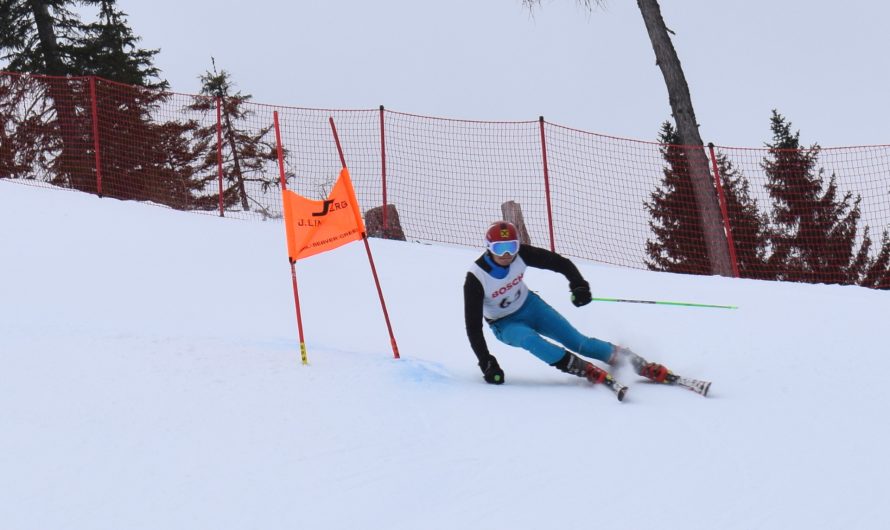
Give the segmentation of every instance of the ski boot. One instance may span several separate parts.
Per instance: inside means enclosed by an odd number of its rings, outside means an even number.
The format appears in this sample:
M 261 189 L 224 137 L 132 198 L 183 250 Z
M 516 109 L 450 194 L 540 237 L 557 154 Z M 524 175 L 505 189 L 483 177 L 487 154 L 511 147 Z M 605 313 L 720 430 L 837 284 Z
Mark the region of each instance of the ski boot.
M 585 378 L 590 382 L 594 384 L 603 384 L 615 393 L 619 401 L 622 401 L 628 388 L 619 383 L 606 371 L 582 359 L 570 352 L 566 351 L 562 359 L 552 365 L 562 371 L 574 375 Z
M 663 365 L 656 363 L 650 362 L 630 350 L 625 348 L 621 348 L 622 352 L 626 354 L 629 359 L 634 370 L 637 374 L 659 383 L 672 382 L 670 379 L 673 374 Z
M 626 348 L 619 348 L 620 352 L 628 357 L 635 372 L 639 375 L 658 383 L 680 386 L 688 389 L 703 396 L 707 396 L 711 383 L 707 381 L 700 380 L 683 377 L 673 373 L 662 364 L 650 362 Z

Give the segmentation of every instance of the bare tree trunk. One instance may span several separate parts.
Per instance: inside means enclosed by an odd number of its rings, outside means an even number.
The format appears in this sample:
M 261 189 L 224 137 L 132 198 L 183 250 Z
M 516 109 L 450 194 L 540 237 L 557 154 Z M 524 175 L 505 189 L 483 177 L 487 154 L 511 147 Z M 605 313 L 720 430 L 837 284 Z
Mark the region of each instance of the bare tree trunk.
M 82 191 L 92 193 L 98 192 L 94 176 L 77 166 L 78 154 L 85 158 L 86 153 L 78 153 L 78 137 L 71 132 L 77 127 L 77 115 L 73 96 L 72 81 L 67 82 L 61 78 L 65 73 L 59 54 L 53 19 L 46 2 L 41 0 L 29 0 L 43 53 L 45 71 L 48 75 L 58 77 L 47 81 L 49 95 L 54 101 L 62 144 L 59 168 L 69 187 Z
M 237 141 L 234 136 L 235 133 L 228 110 L 223 111 L 226 124 L 226 136 L 232 152 L 234 168 L 234 174 L 237 186 L 240 194 L 241 204 L 244 211 L 249 211 L 250 207 L 243 174 L 241 169 L 240 158 Z M 225 99 L 220 95 L 224 110 L 225 108 Z
M 52 17 L 49 12 L 47 4 L 43 1 L 39 0 L 30 0 L 29 2 L 34 19 L 37 27 L 38 35 L 43 51 L 46 74 L 53 76 L 59 76 L 64 75 L 58 53 L 58 46 L 55 34 Z
M 657 64 L 661 70 L 668 90 L 670 104 L 680 140 L 684 146 L 689 146 L 686 151 L 694 193 L 712 273 L 725 276 L 732 276 L 732 269 L 718 200 L 708 166 L 708 161 L 700 135 L 687 83 L 678 57 L 670 39 L 657 0 L 638 0 L 638 5 L 645 23 L 656 57 Z

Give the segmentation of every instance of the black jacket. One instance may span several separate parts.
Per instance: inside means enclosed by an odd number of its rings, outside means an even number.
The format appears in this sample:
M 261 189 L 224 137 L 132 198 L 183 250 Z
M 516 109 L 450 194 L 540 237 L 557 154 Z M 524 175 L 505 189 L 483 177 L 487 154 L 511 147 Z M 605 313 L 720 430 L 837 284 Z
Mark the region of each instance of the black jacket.
M 474 352 L 480 362 L 490 355 L 483 333 L 483 306 L 484 294 L 482 285 L 476 276 L 468 271 L 464 285 L 465 326 L 469 341 Z M 554 252 L 544 249 L 522 244 L 520 248 L 518 254 L 529 267 L 539 268 L 561 273 L 568 279 L 570 289 L 575 287 L 588 285 L 575 265 L 568 259 Z M 491 265 L 485 260 L 483 254 L 474 262 L 483 270 L 490 273 L 492 269 Z

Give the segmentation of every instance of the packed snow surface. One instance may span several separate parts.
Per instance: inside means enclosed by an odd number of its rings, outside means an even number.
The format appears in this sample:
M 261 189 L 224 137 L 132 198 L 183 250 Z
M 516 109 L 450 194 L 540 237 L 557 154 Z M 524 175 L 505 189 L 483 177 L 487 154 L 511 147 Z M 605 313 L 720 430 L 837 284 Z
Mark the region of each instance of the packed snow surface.
M 614 375 L 632 388 L 622 404 L 605 388 L 562 373 L 485 334 L 507 377 L 504 386 L 485 385 L 464 332 L 462 286 L 467 268 L 481 250 L 372 239 L 370 244 L 401 358 L 395 360 L 364 245 L 356 242 L 296 264 L 309 366 L 300 363 L 296 313 L 282 223 L 238 221 L 0 181 L 0 508 L 1 527 L 13 530 L 80 529 L 512 529 L 789 529 L 886 528 L 885 503 L 890 496 L 890 418 L 889 293 L 854 287 L 788 284 L 626 270 L 575 260 L 598 297 L 737 305 L 734 310 L 596 302 L 579 309 L 570 304 L 566 279 L 556 273 L 530 269 L 525 281 L 586 334 L 625 345 L 683 375 L 714 381 L 709 397 L 640 380 L 626 364 Z

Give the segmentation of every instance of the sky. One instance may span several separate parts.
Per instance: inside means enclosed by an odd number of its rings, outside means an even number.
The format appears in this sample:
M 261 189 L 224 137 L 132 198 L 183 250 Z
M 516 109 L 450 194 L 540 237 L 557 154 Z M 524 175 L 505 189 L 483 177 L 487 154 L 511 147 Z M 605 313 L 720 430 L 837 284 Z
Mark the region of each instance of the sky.
M 119 0 L 144 48 L 161 48 L 155 62 L 176 92 L 198 93 L 199 75 L 210 69 L 213 56 L 219 67 L 230 72 L 239 89 L 261 103 L 318 108 L 386 108 L 416 114 L 473 120 L 520 121 L 544 117 L 555 124 L 608 135 L 655 141 L 662 122 L 671 118 L 667 93 L 636 2 L 611 0 L 589 12 L 574 0 L 543 0 L 532 14 L 517 0 L 455 0 L 448 2 L 419 2 L 414 0 L 277 2 L 272 0 L 199 2 Z M 802 143 L 835 146 L 887 144 L 890 119 L 890 60 L 886 27 L 890 6 L 868 0 L 791 2 L 685 0 L 681 2 L 661 2 L 662 11 L 687 78 L 703 141 L 725 146 L 760 147 L 770 140 L 769 120 L 772 109 L 780 110 L 801 133 Z
M 296 263 L 309 366 L 300 365 L 294 302 L 282 223 L 231 220 L 0 180 L 0 374 L 0 519 L 14 530 L 265 529 L 580 529 L 605 526 L 644 530 L 885 529 L 885 503 L 890 493 L 888 356 L 887 293 L 850 286 L 788 284 L 621 269 L 575 260 L 596 296 L 735 305 L 733 310 L 596 302 L 579 309 L 570 304 L 566 278 L 548 271 L 528 269 L 527 284 L 585 333 L 625 345 L 683 375 L 713 381 L 709 397 L 643 381 L 624 364 L 613 371 L 630 389 L 623 403 L 602 387 L 562 373 L 484 333 L 507 376 L 504 386 L 485 385 L 464 332 L 461 289 L 465 272 L 481 250 L 374 239 L 369 241 L 401 356 L 394 360 L 364 247 L 358 241 Z

